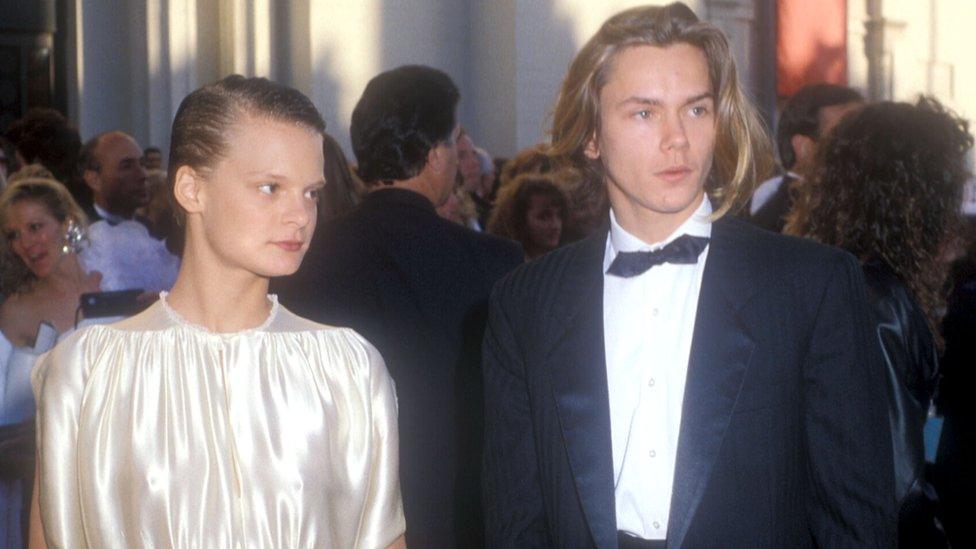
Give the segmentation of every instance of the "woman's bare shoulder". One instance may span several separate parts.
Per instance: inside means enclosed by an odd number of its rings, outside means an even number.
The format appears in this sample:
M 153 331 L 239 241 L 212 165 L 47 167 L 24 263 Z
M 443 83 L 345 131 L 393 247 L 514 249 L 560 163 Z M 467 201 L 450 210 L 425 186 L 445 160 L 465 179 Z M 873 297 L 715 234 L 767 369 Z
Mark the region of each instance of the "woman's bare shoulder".
M 32 324 L 36 325 L 36 315 L 32 314 L 32 310 L 29 296 L 17 293 L 7 297 L 0 305 L 0 329 L 14 346 L 23 346 L 29 344 L 32 336 L 29 329 Z

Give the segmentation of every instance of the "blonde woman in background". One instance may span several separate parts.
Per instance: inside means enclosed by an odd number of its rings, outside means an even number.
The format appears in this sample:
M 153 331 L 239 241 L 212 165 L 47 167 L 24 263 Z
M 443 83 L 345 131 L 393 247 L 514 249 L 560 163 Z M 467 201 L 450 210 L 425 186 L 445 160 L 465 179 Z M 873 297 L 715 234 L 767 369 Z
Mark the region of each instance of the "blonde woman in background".
M 99 290 L 100 274 L 86 272 L 77 256 L 86 218 L 63 185 L 54 180 L 46 169 L 29 166 L 14 176 L 13 181 L 0 195 L 0 259 L 3 294 L 7 297 L 0 306 L 0 427 L 2 470 L 0 476 L 0 547 L 23 547 L 22 518 L 25 514 L 24 498 L 30 486 L 29 473 L 32 466 L 27 462 L 26 472 L 19 471 L 33 453 L 33 429 L 30 421 L 34 414 L 34 401 L 29 381 L 30 371 L 38 354 L 50 348 L 58 332 L 69 331 L 74 325 L 80 294 Z M 45 324 L 50 326 L 45 332 L 40 329 Z

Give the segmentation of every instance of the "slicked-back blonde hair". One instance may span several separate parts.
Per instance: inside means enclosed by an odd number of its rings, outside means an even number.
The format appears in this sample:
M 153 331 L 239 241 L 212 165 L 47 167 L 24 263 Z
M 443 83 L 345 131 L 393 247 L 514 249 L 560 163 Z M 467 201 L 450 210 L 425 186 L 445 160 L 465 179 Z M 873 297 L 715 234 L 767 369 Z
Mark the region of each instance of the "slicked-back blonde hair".
M 722 31 L 708 23 L 699 21 L 693 11 L 684 4 L 677 2 L 664 6 L 643 6 L 624 11 L 608 19 L 575 57 L 564 81 L 554 110 L 549 153 L 558 163 L 571 165 L 597 180 L 604 180 L 604 170 L 601 161 L 588 158 L 583 151 L 599 131 L 599 95 L 611 72 L 616 55 L 628 48 L 636 46 L 666 47 L 675 44 L 687 44 L 700 48 L 705 55 L 717 114 L 713 165 L 706 189 L 715 207 L 714 219 L 748 200 L 755 184 L 770 172 L 773 164 L 771 142 L 761 118 L 741 88 L 727 38 Z

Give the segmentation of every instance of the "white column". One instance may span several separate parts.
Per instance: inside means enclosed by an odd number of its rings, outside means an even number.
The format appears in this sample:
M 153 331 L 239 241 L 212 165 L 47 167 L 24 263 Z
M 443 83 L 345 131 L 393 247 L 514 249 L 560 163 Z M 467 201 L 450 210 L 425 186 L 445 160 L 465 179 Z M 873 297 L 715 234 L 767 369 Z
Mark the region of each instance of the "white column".
M 77 112 L 79 129 L 83 140 L 103 131 L 118 129 L 138 133 L 133 124 L 131 103 L 132 85 L 130 46 L 130 25 L 128 4 L 119 2 L 79 2 L 76 6 L 78 27 L 78 79 Z
M 869 86 L 869 65 L 866 53 L 868 41 L 867 26 L 868 17 L 867 6 L 868 0 L 848 0 L 847 5 L 847 59 L 848 85 L 860 91 L 867 97 Z
M 303 90 L 312 100 L 325 118 L 329 133 L 343 146 L 347 153 L 351 153 L 349 142 L 349 124 L 353 108 L 367 82 L 381 70 L 380 45 L 383 30 L 381 26 L 383 5 L 380 0 L 309 0 L 309 50 L 310 72 L 308 76 L 308 88 Z
M 471 90 L 466 96 L 474 100 L 467 121 L 476 140 L 495 156 L 511 156 L 524 148 L 549 139 L 548 132 L 558 92 L 569 66 L 576 54 L 608 18 L 625 9 L 649 3 L 664 4 L 668 0 L 552 0 L 546 3 L 535 0 L 499 0 L 488 2 L 472 0 L 470 4 L 469 27 L 471 34 L 470 42 Z M 706 14 L 699 0 L 685 2 L 704 20 Z
M 761 84 L 757 65 L 759 61 L 756 49 L 756 11 L 753 0 L 705 0 L 706 12 L 704 18 L 725 32 L 728 37 L 737 68 L 740 81 L 746 89 L 754 92 Z
M 272 57 L 271 49 L 272 31 L 272 7 L 269 0 L 219 0 L 220 71 L 222 75 L 234 73 L 250 76 L 270 76 Z

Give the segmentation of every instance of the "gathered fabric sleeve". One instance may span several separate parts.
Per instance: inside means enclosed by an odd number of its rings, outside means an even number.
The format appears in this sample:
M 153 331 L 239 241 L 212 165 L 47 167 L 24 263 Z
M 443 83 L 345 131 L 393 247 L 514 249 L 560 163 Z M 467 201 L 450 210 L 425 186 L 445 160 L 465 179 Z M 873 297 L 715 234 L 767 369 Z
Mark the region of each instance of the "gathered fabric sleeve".
M 358 536 L 357 548 L 385 548 L 405 533 L 406 528 L 401 495 L 399 475 L 399 446 L 397 420 L 398 414 L 394 383 L 387 370 L 383 358 L 375 347 L 361 337 L 357 337 L 365 349 L 369 364 L 370 416 L 372 436 L 368 482 Z
M 37 405 L 36 430 L 39 482 L 39 502 L 44 533 L 48 548 L 86 547 L 86 539 L 82 522 L 77 466 L 77 445 L 79 418 L 83 404 L 85 382 L 89 365 L 88 354 L 89 332 L 85 330 L 74 334 L 52 350 L 39 357 L 31 374 L 31 381 Z

